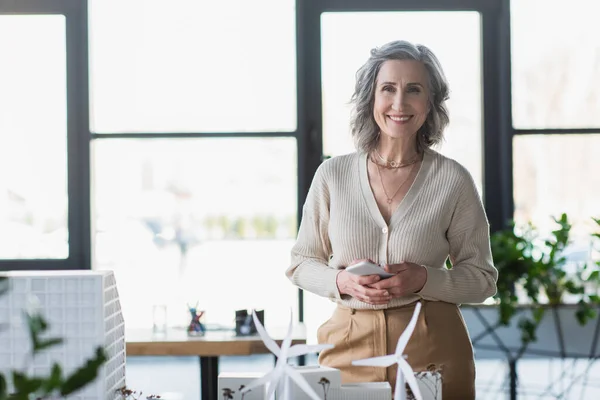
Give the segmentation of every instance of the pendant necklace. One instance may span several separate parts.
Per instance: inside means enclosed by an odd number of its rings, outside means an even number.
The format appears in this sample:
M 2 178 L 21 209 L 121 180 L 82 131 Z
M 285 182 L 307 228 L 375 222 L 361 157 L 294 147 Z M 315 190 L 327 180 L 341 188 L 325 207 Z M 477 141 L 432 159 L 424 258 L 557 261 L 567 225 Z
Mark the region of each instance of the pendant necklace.
M 376 165 L 382 188 L 385 196 L 387 200 L 388 208 L 388 212 L 389 213 L 391 218 L 391 204 L 393 200 L 396 196 L 402 187 L 403 187 L 410 177 L 416 163 L 413 163 L 407 175 L 407 176 L 398 187 L 391 197 L 388 194 L 386 190 L 383 182 L 382 175 L 380 170 L 381 166 L 379 164 L 375 163 L 374 164 Z

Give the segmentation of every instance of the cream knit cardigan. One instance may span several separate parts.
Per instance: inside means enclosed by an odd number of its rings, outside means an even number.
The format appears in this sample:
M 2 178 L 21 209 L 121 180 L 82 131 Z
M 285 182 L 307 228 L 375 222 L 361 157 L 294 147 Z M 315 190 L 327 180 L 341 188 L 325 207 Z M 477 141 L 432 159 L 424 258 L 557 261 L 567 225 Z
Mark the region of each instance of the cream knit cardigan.
M 302 219 L 296 242 L 291 252 L 291 264 L 285 273 L 294 285 L 350 308 L 361 309 L 380 309 L 404 305 L 420 299 L 453 303 L 479 303 L 496 293 L 497 271 L 493 265 L 490 247 L 489 226 L 481 200 L 470 173 L 459 163 L 430 149 L 426 151 L 415 181 L 387 224 L 379 210 L 368 180 L 366 153 L 356 153 L 335 157 L 322 163 L 315 174 L 304 206 Z M 382 265 L 406 261 L 425 266 L 427 270 L 427 281 L 420 292 L 392 300 L 386 305 L 373 306 L 347 295 L 340 295 L 336 283 L 336 275 L 354 260 L 368 258 Z M 444 266 L 448 255 L 453 266 L 450 270 Z

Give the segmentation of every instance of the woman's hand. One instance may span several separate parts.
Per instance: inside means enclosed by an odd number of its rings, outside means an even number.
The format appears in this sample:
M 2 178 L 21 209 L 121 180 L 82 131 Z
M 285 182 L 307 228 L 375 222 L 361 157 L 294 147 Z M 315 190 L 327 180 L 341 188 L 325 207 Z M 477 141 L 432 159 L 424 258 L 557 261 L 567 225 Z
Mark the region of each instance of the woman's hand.
M 420 265 L 408 262 L 402 262 L 398 264 L 385 265 L 384 269 L 388 272 L 395 274 L 394 276 L 369 285 L 371 288 L 383 290 L 387 290 L 393 298 L 401 297 L 419 292 L 423 287 L 427 280 L 427 272 L 426 268 Z
M 392 298 L 387 289 L 372 288 L 372 285 L 378 283 L 382 279 L 377 275 L 372 275 L 360 276 L 349 273 L 343 269 L 336 277 L 336 283 L 340 294 L 344 294 L 349 295 L 363 302 L 374 305 L 386 305 Z M 360 261 L 359 259 L 352 263 Z

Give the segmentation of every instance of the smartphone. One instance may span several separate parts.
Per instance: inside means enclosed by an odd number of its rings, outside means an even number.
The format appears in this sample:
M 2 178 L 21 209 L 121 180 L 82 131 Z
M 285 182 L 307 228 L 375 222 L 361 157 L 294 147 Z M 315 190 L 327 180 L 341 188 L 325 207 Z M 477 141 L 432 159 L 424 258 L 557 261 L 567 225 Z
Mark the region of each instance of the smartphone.
M 382 279 L 389 278 L 395 275 L 387 272 L 383 268 L 376 264 L 372 263 L 368 261 L 362 261 L 358 263 L 350 266 L 346 268 L 346 271 L 353 274 L 362 276 L 367 275 L 379 275 Z

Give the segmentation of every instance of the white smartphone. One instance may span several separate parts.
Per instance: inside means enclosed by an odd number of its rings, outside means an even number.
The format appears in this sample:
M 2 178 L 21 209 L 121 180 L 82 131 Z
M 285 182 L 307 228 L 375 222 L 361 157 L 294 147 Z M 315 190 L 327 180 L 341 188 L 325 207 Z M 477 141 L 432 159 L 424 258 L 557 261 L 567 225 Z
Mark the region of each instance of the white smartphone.
M 366 261 L 362 261 L 346 268 L 346 271 L 353 274 L 362 276 L 367 275 L 378 275 L 382 278 L 389 278 L 395 275 L 387 272 L 383 268 L 376 264 Z

